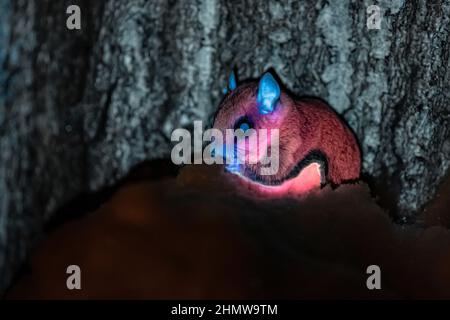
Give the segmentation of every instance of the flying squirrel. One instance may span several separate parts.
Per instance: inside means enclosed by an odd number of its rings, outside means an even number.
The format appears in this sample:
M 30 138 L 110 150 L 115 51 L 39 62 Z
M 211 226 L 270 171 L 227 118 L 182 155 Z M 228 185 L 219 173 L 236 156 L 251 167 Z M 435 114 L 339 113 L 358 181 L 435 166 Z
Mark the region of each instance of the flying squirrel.
M 276 173 L 267 175 L 261 174 L 262 163 L 242 163 L 237 166 L 226 166 L 229 172 L 238 175 L 241 181 L 254 189 L 270 195 L 303 194 L 327 184 L 334 186 L 347 182 L 356 180 L 360 177 L 361 163 L 361 157 L 359 147 L 355 136 L 346 124 L 328 104 L 318 98 L 295 98 L 281 88 L 277 81 L 268 71 L 259 80 L 237 85 L 234 73 L 230 75 L 229 82 L 226 94 L 219 107 L 214 119 L 213 127 L 220 130 L 224 133 L 228 129 L 241 129 L 244 133 L 250 129 L 264 129 L 269 130 L 278 129 L 278 158 L 279 164 Z M 272 146 L 269 138 L 266 142 L 270 150 Z

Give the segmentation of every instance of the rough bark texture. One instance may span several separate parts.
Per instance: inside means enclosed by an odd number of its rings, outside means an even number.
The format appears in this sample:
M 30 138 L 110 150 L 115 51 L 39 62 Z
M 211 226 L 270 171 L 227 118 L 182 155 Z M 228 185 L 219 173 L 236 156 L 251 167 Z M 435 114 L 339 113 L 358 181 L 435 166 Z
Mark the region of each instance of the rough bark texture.
M 239 1 L 204 0 L 172 1 L 116 0 L 102 1 L 0 0 L 0 183 L 0 288 L 5 288 L 42 229 L 43 224 L 58 207 L 81 192 L 93 191 L 116 182 L 134 165 L 144 160 L 165 156 L 170 152 L 170 135 L 173 128 L 190 125 L 195 119 L 207 119 L 219 103 L 228 72 L 235 66 L 241 79 L 258 77 L 269 68 L 273 68 L 288 88 L 297 94 L 315 95 L 324 98 L 348 121 L 360 140 L 364 158 L 364 174 L 377 180 L 382 180 L 397 201 L 398 215 L 411 219 L 432 196 L 450 164 L 449 100 L 450 96 L 450 2 L 416 1 L 378 1 L 382 14 L 381 30 L 366 29 L 367 8 L 373 1 Z M 78 3 L 82 12 L 82 31 L 66 30 L 66 7 Z

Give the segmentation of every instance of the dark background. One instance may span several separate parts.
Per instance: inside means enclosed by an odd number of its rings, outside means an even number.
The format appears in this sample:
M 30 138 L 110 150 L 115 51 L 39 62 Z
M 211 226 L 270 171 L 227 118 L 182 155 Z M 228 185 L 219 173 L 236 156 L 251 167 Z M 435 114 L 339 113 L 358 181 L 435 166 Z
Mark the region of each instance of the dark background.
M 0 288 L 5 288 L 39 236 L 44 225 L 56 210 L 80 194 L 99 190 L 116 183 L 134 166 L 143 161 L 167 156 L 170 151 L 170 134 L 174 128 L 190 125 L 194 119 L 208 119 L 220 101 L 229 71 L 236 67 L 239 78 L 259 77 L 266 69 L 273 68 L 289 90 L 301 95 L 315 95 L 327 100 L 348 122 L 359 138 L 364 158 L 364 174 L 394 218 L 401 222 L 414 222 L 418 212 L 432 198 L 450 163 L 449 97 L 450 93 L 450 3 L 446 1 L 232 1 L 210 0 L 170 1 L 118 0 L 100 1 L 0 0 Z M 79 32 L 66 29 L 66 7 L 75 3 L 81 7 L 82 28 Z M 366 7 L 377 3 L 382 11 L 381 30 L 368 30 Z

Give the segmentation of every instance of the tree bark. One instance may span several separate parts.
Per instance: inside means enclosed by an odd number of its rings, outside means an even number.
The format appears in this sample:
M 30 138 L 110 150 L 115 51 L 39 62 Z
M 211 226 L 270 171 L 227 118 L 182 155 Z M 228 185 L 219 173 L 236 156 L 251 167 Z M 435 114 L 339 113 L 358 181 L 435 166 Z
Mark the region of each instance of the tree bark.
M 170 152 L 170 134 L 175 127 L 190 127 L 193 120 L 209 119 L 220 101 L 229 71 L 236 67 L 239 79 L 256 78 L 272 67 L 289 90 L 299 95 L 314 95 L 327 100 L 348 122 L 358 137 L 362 148 L 364 173 L 367 178 L 382 186 L 394 200 L 393 214 L 407 221 L 413 218 L 433 196 L 439 183 L 448 171 L 450 156 L 449 98 L 450 92 L 450 4 L 427 1 L 378 1 L 382 16 L 380 30 L 368 30 L 366 9 L 373 1 L 250 1 L 198 0 L 180 1 L 108 0 L 102 1 L 0 0 L 0 206 L 0 288 L 4 289 L 40 234 L 44 224 L 56 209 L 80 193 L 94 191 L 117 182 L 135 165 L 145 160 L 169 156 Z M 73 4 L 81 6 L 82 30 L 69 31 L 66 27 L 66 8 Z

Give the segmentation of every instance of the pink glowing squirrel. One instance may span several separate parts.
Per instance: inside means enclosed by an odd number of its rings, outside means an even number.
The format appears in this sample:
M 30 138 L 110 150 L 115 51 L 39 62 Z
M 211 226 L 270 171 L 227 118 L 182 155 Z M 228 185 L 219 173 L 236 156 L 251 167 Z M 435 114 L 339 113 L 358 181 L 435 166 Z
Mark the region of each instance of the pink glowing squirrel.
M 233 72 L 230 77 L 228 89 L 215 117 L 213 127 L 223 132 L 227 129 L 240 129 L 244 131 L 250 129 L 279 129 L 279 169 L 275 175 L 264 175 L 258 174 L 261 164 L 242 164 L 230 171 L 241 177 L 240 181 L 257 190 L 270 195 L 303 194 L 329 183 L 334 186 L 358 179 L 360 175 L 361 161 L 360 152 L 357 141 L 349 128 L 327 104 L 318 99 L 310 98 L 296 99 L 280 89 L 279 85 L 270 73 L 265 73 L 259 82 L 250 82 L 237 86 Z

